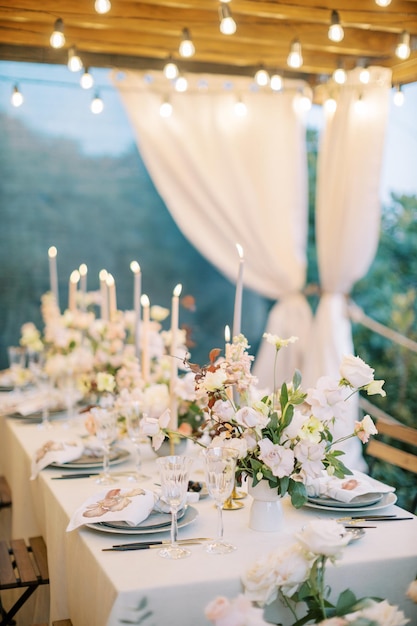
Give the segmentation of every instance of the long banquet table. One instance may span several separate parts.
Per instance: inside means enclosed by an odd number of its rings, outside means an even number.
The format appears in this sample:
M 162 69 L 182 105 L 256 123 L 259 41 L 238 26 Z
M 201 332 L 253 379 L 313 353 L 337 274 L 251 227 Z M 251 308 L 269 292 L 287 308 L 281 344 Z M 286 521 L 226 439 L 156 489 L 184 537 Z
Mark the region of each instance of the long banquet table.
M 35 480 L 29 481 L 32 455 L 47 439 L 62 438 L 72 432 L 80 432 L 81 424 L 76 420 L 71 429 L 65 429 L 58 418 L 52 430 L 44 431 L 28 420 L 8 417 L 0 417 L 0 471 L 6 475 L 13 493 L 12 537 L 27 537 L 43 534 L 47 545 L 50 574 L 50 618 L 55 620 L 70 617 L 74 626 L 116 626 L 128 623 L 155 626 L 165 625 L 192 626 L 208 624 L 203 608 L 218 595 L 233 597 L 242 591 L 240 575 L 259 558 L 274 548 L 288 545 L 294 541 L 294 533 L 313 518 L 328 518 L 331 512 L 305 507 L 298 511 L 284 498 L 285 529 L 279 532 L 261 533 L 248 528 L 250 495 L 244 501 L 245 506 L 240 510 L 224 512 L 225 536 L 238 547 L 232 554 L 218 556 L 206 553 L 203 545 L 191 546 L 191 557 L 178 561 L 163 560 L 156 550 L 108 552 L 102 550 L 114 544 L 140 540 L 144 537 L 101 532 L 85 527 L 66 533 L 66 528 L 73 512 L 91 495 L 103 489 L 92 477 L 72 480 L 51 480 L 55 476 L 63 474 L 64 470 L 48 468 L 42 471 Z M 375 523 L 377 527 L 366 531 L 366 536 L 346 547 L 343 558 L 327 572 L 333 600 L 343 590 L 349 587 L 360 597 L 367 595 L 378 596 L 400 606 L 412 623 L 417 623 L 417 605 L 405 597 L 406 587 L 417 576 L 417 517 L 411 520 Z M 212 537 L 216 531 L 216 512 L 209 497 L 192 505 L 198 512 L 197 519 L 180 530 L 180 537 Z M 154 490 L 158 480 L 154 465 L 155 456 L 149 445 L 143 445 L 143 471 L 152 477 L 140 486 Z M 288 626 L 294 621 L 286 610 L 278 604 L 269 608 L 265 616 L 273 622 Z M 383 513 L 409 514 L 393 504 Z M 114 472 L 125 470 L 134 464 L 130 461 L 113 468 Z M 146 535 L 146 540 L 168 538 L 168 534 Z M 120 475 L 117 486 L 125 487 L 133 485 Z M 196 472 L 192 477 L 198 480 L 203 477 L 196 457 Z

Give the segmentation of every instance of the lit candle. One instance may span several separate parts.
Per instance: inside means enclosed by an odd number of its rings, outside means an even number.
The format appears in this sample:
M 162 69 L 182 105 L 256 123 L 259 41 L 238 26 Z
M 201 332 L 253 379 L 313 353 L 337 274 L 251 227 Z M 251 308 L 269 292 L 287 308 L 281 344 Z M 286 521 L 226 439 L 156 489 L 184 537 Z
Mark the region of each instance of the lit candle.
M 176 354 L 178 337 L 179 323 L 179 299 L 182 289 L 182 284 L 177 284 L 173 291 L 171 314 L 171 347 L 170 351 L 171 359 L 170 394 L 170 401 L 171 417 L 170 426 L 171 430 L 177 430 L 178 426 L 178 412 L 176 390 L 176 386 L 178 374 L 177 358 Z
M 80 282 L 80 287 L 82 298 L 82 309 L 85 310 L 86 308 L 86 304 L 87 282 L 87 273 L 88 271 L 87 266 L 84 262 L 79 266 Z
M 141 287 L 141 272 L 139 264 L 137 261 L 131 261 L 130 268 L 134 275 L 134 293 L 133 297 L 134 311 L 135 314 L 134 319 L 134 327 L 133 334 L 136 356 L 139 357 L 140 320 L 141 313 L 140 309 Z
M 104 268 L 99 273 L 100 286 L 101 306 L 101 318 L 106 321 L 109 319 L 108 299 L 108 295 L 107 282 L 108 273 Z
M 142 361 L 141 363 L 142 371 L 142 377 L 145 383 L 148 381 L 149 377 L 150 370 L 149 347 L 149 335 L 150 313 L 150 301 L 147 295 L 143 294 L 140 300 L 143 312 L 143 322 L 141 332 Z
M 116 287 L 114 278 L 112 274 L 108 273 L 106 280 L 108 290 L 109 308 L 109 317 L 110 321 L 114 321 L 117 311 Z
M 229 361 L 230 357 L 230 328 L 227 324 L 225 327 L 225 357 L 226 361 Z M 228 398 L 228 399 L 232 400 L 233 398 L 233 390 L 231 385 L 229 385 L 226 389 L 226 394 Z
M 59 307 L 58 285 L 57 270 L 57 249 L 55 246 L 51 246 L 48 250 L 49 263 L 50 285 L 50 290 L 53 294 L 55 298 L 57 306 Z
M 237 242 L 236 246 L 239 256 L 239 265 L 237 281 L 236 285 L 235 298 L 234 310 L 233 325 L 233 338 L 239 335 L 241 331 L 241 318 L 242 302 L 243 280 L 243 272 L 244 262 L 243 249 Z
M 69 284 L 69 310 L 73 312 L 76 311 L 77 305 L 77 292 L 78 284 L 80 279 L 80 275 L 78 270 L 74 270 L 70 275 Z

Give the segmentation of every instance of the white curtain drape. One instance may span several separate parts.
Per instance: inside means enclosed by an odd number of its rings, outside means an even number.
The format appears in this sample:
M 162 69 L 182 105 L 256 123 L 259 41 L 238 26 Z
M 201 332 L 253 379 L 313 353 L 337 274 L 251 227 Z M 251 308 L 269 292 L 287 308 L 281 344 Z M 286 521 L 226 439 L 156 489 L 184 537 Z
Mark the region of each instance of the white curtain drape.
M 293 107 L 298 91 L 308 89 L 304 81 L 285 81 L 284 92 L 274 93 L 270 90 L 253 90 L 253 81 L 247 77 L 191 76 L 187 93 L 175 93 L 162 73 L 126 72 L 115 81 L 135 132 L 140 152 L 157 189 L 181 230 L 199 251 L 231 281 L 235 282 L 239 260 L 236 249 L 236 242 L 243 247 L 245 261 L 244 270 L 244 285 L 278 302 L 272 309 L 266 330 L 282 336 L 297 335 L 302 339 L 297 346 L 288 348 L 279 373 L 284 379 L 292 376 L 293 368 L 302 366 L 301 360 L 311 318 L 310 307 L 301 292 L 305 284 L 308 197 L 307 192 L 307 166 L 304 116 Z M 265 344 L 257 355 L 255 373 L 263 385 L 272 387 L 273 347 Z M 168 90 L 173 111 L 169 118 L 162 118 L 158 110 Z M 247 107 L 247 116 L 237 117 L 234 107 L 239 96 Z
M 346 85 L 340 90 L 336 112 L 327 119 L 319 150 L 316 204 L 316 229 L 320 284 L 323 293 L 314 319 L 310 343 L 310 348 L 303 379 L 312 386 L 320 376 L 326 375 L 339 378 L 338 368 L 344 354 L 354 354 L 350 320 L 347 311 L 347 297 L 356 281 L 365 276 L 371 264 L 377 249 L 380 224 L 380 208 L 379 185 L 391 84 L 391 71 L 383 68 L 371 67 L 369 84 L 364 85 L 359 81 L 360 67 L 349 73 Z M 356 440 L 351 440 L 345 445 L 346 457 L 349 466 L 361 469 L 364 465 L 361 452 L 361 444 Z M 357 396 L 349 401 L 348 419 L 351 425 L 358 416 Z M 346 424 L 335 424 L 335 436 L 346 431 Z

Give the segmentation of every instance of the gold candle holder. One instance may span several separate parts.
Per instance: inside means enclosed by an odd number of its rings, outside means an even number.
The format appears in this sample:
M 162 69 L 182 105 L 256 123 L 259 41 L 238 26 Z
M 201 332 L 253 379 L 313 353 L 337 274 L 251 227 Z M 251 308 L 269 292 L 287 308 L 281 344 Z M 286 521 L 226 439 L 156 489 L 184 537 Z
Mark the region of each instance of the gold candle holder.
M 236 501 L 245 498 L 247 494 L 236 489 L 236 485 L 235 484 L 231 495 L 225 502 L 222 508 L 225 510 L 236 510 L 240 509 L 244 507 L 244 503 Z

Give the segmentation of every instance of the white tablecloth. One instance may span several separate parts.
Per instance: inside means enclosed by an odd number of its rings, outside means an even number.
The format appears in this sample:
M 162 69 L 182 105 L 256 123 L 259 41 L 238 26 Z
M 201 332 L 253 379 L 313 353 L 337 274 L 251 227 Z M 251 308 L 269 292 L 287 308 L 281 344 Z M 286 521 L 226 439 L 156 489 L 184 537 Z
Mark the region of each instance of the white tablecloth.
M 285 530 L 274 533 L 261 533 L 248 529 L 250 497 L 244 500 L 245 506 L 240 511 L 224 511 L 225 537 L 235 543 L 237 551 L 221 556 L 206 554 L 203 545 L 191 546 L 192 556 L 179 562 L 159 558 L 157 550 L 118 552 L 103 552 L 102 549 L 113 544 L 152 538 L 157 539 L 170 537 L 168 533 L 148 535 L 142 537 L 103 533 L 87 528 L 67 533 L 65 529 L 74 510 L 91 495 L 102 489 L 92 478 L 69 480 L 50 480 L 65 471 L 47 468 L 33 481 L 29 481 L 32 454 L 47 439 L 69 434 L 57 421 L 54 430 L 43 431 L 27 420 L 2 417 L 0 421 L 0 450 L 1 466 L 11 485 L 13 496 L 12 534 L 16 537 L 42 534 L 47 542 L 51 584 L 51 619 L 71 618 L 74 626 L 118 626 L 124 623 L 139 623 L 143 626 L 200 626 L 208 623 L 204 616 L 204 607 L 218 595 L 233 597 L 241 591 L 240 577 L 243 571 L 262 555 L 274 548 L 292 543 L 294 533 L 313 517 L 329 517 L 331 513 L 306 507 L 297 511 L 284 499 Z M 328 581 L 331 585 L 333 600 L 343 590 L 349 587 L 360 597 L 367 595 L 382 597 L 401 607 L 413 623 L 417 623 L 417 605 L 405 598 L 405 589 L 417 574 L 417 517 L 410 521 L 380 522 L 377 528 L 368 530 L 365 537 L 347 547 L 339 564 L 330 569 Z M 216 534 L 217 518 L 212 502 L 208 497 L 194 505 L 199 514 L 194 522 L 180 530 L 180 537 L 212 537 Z M 154 466 L 155 453 L 146 444 L 143 448 L 144 472 L 154 476 L 142 486 L 154 489 L 158 479 Z M 279 606 L 279 620 L 286 626 L 294 620 Z M 383 512 L 405 514 L 399 507 L 393 506 Z M 120 476 L 117 486 L 133 485 Z M 121 471 L 132 465 L 132 461 L 112 469 Z M 202 479 L 198 472 L 192 477 Z M 139 621 L 148 612 L 149 617 Z

